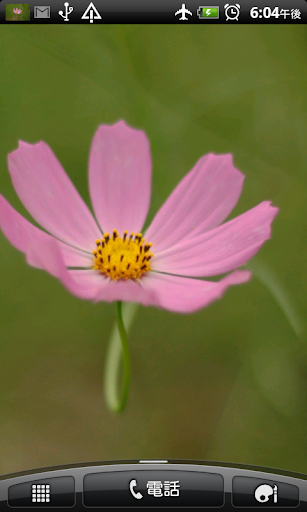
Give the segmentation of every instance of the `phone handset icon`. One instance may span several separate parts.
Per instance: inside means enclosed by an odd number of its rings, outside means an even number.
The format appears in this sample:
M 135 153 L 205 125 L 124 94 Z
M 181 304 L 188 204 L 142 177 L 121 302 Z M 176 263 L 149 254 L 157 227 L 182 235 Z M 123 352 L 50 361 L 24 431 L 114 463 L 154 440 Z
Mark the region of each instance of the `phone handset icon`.
M 143 495 L 139 492 L 135 492 L 134 489 L 137 485 L 137 483 L 135 479 L 134 479 L 129 482 L 130 491 L 131 493 L 134 498 L 139 499 L 143 498 Z

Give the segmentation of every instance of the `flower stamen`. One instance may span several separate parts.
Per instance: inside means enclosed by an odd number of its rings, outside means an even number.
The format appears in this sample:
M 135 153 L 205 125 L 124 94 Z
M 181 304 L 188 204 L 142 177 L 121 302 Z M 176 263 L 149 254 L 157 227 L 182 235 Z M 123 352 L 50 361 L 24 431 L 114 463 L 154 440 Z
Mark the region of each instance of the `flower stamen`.
M 102 275 L 108 276 L 113 280 L 126 279 L 138 280 L 145 273 L 150 271 L 151 267 L 149 261 L 154 255 L 150 250 L 153 244 L 145 242 L 142 233 L 135 233 L 131 232 L 128 238 L 128 231 L 124 231 L 122 239 L 119 235 L 118 231 L 114 229 L 111 236 L 106 232 L 101 240 L 96 240 L 96 248 L 93 252 L 94 260 L 94 270 L 99 270 Z

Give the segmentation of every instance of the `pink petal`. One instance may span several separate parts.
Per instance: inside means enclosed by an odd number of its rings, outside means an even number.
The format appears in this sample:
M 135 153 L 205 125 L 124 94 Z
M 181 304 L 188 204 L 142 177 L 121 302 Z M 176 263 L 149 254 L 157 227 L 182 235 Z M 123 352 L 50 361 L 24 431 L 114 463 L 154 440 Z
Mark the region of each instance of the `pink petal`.
M 100 301 L 107 302 L 120 301 L 141 303 L 146 306 L 151 305 L 155 305 L 157 302 L 154 291 L 143 287 L 138 283 L 131 280 L 123 281 L 113 281 L 96 271 L 90 270 L 67 270 L 62 264 L 62 268 L 57 276 L 65 287 L 73 294 L 79 298 L 93 300 L 95 303 Z
M 132 231 L 135 233 L 141 231 L 149 208 L 151 189 L 151 162 L 149 142 L 144 132 L 128 127 L 124 121 L 120 121 L 113 125 L 100 125 L 94 137 L 91 149 L 89 163 L 89 184 L 91 199 L 96 216 L 104 232 L 111 232 L 116 228 L 121 236 L 124 230 Z
M 190 239 L 219 225 L 231 212 L 237 202 L 242 190 L 244 175 L 233 166 L 232 154 L 221 155 L 209 154 L 199 159 L 195 166 L 180 182 L 160 209 L 146 232 L 146 241 L 154 243 L 157 253 L 185 239 Z
M 244 283 L 250 279 L 251 275 L 250 271 L 242 271 L 238 270 L 225 277 L 218 282 L 212 282 L 169 275 L 156 273 L 148 273 L 141 281 L 141 285 L 146 289 L 153 292 L 156 296 L 154 305 L 178 313 L 190 313 L 207 306 L 212 302 L 221 298 L 228 286 Z
M 33 145 L 20 141 L 18 149 L 9 154 L 8 159 L 9 170 L 16 191 L 20 199 L 35 220 L 50 233 L 67 243 L 84 250 L 92 251 L 96 240 L 101 234 L 92 215 L 52 151 L 46 143 L 42 142 Z
M 225 273 L 246 263 L 253 256 L 270 236 L 271 232 L 271 223 L 278 211 L 277 207 L 272 207 L 270 202 L 265 201 L 250 210 L 230 221 L 204 234 L 190 240 L 186 240 L 168 249 L 156 254 L 154 246 L 152 248 L 154 255 L 151 266 L 153 270 L 188 276 L 210 276 Z
M 15 247 L 24 252 L 30 265 L 43 269 L 60 280 L 65 287 L 73 294 L 82 299 L 111 302 L 116 300 L 138 302 L 146 306 L 152 305 L 179 312 L 191 312 L 207 305 L 214 300 L 221 297 L 227 287 L 232 284 L 237 284 L 247 281 L 250 277 L 250 273 L 246 271 L 237 271 L 224 278 L 218 283 L 214 283 L 155 273 L 151 273 L 143 277 L 139 282 L 129 281 L 111 281 L 103 276 L 99 272 L 92 270 L 67 270 L 66 265 L 70 255 L 66 253 L 66 245 L 32 225 L 14 210 L 4 198 L 0 195 L 0 225 L 4 233 Z
M 190 313 L 207 306 L 212 302 L 222 297 L 223 294 L 230 285 L 241 284 L 249 280 L 251 276 L 250 271 L 237 271 L 225 277 L 220 282 L 212 282 L 154 273 L 148 274 L 137 283 L 132 281 L 111 281 L 104 277 L 93 271 L 69 271 L 63 270 L 66 275 L 62 274 L 60 278 L 62 282 L 70 292 L 82 298 L 92 298 L 95 302 L 99 301 L 112 302 L 116 300 L 141 303 L 145 306 L 154 306 L 163 308 L 174 312 L 183 313 Z M 92 297 L 85 294 L 92 289 Z
M 32 245 L 27 254 L 27 262 L 35 261 L 37 267 L 43 269 L 60 280 L 71 293 L 83 299 L 94 300 L 99 290 L 100 286 L 97 276 L 94 270 L 83 271 L 83 270 L 76 271 L 68 270 L 65 265 L 63 255 L 59 246 L 59 242 L 51 236 L 44 245 L 45 253 L 39 245 Z M 85 271 L 87 274 L 86 280 L 81 278 Z
M 146 306 L 152 305 L 180 313 L 190 313 L 208 305 L 213 301 L 221 298 L 227 287 L 231 285 L 244 283 L 250 279 L 251 273 L 247 271 L 237 271 L 225 277 L 220 282 L 210 282 L 155 273 L 148 274 L 137 283 L 132 281 L 111 281 L 103 276 L 99 272 L 92 270 L 69 270 L 65 267 L 62 254 L 59 247 L 59 242 L 51 237 L 44 246 L 47 250 L 45 257 L 35 244 L 31 249 L 30 258 L 39 261 L 39 266 L 61 281 L 64 286 L 73 294 L 82 299 L 112 302 L 116 300 L 138 302 Z
M 49 240 L 44 244 L 45 254 L 40 250 L 39 245 L 32 246 L 27 256 L 31 261 L 35 261 L 39 267 L 45 270 L 55 277 L 59 279 L 66 288 L 74 295 L 82 299 L 92 300 L 96 302 L 101 301 L 111 302 L 117 300 L 136 302 L 140 302 L 146 305 L 155 304 L 154 292 L 150 290 L 142 288 L 138 283 L 131 281 L 110 281 L 110 279 L 103 276 L 97 271 L 91 270 L 68 270 L 65 266 L 63 256 L 58 241 L 49 236 Z
M 123 281 L 113 281 L 98 274 L 98 278 L 100 282 L 100 288 L 95 298 L 95 302 L 99 301 L 110 302 L 116 301 L 135 302 L 143 304 L 144 306 L 155 305 L 157 304 L 157 300 L 155 291 L 141 285 L 141 280 L 139 283 L 131 280 Z M 75 273 L 80 271 L 74 271 Z
M 0 224 L 1 230 L 15 248 L 27 255 L 27 259 L 29 264 L 34 267 L 43 268 L 40 263 L 40 258 L 36 258 L 32 252 L 32 258 L 29 256 L 32 246 L 36 246 L 44 258 L 46 251 L 45 245 L 54 238 L 34 226 L 23 217 L 8 203 L 4 197 L 0 195 Z M 62 253 L 65 265 L 79 267 L 88 267 L 92 265 L 92 255 L 86 253 L 60 242 L 57 242 Z

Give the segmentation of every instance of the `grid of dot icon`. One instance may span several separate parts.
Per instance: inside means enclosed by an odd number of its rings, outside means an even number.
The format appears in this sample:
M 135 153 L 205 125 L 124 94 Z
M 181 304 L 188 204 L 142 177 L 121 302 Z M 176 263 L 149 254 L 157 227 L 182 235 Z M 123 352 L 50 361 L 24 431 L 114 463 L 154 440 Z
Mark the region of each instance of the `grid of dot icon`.
M 40 502 L 44 503 L 46 502 L 50 502 L 50 485 L 48 484 L 32 484 L 32 502 Z

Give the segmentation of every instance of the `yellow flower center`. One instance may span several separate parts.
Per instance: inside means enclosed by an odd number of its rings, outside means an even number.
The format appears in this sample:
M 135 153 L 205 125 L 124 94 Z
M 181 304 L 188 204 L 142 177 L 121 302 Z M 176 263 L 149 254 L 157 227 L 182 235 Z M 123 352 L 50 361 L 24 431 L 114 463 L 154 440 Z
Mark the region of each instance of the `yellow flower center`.
M 96 240 L 96 248 L 93 252 L 94 258 L 94 270 L 99 270 L 104 275 L 109 277 L 113 280 L 126 279 L 138 280 L 144 273 L 151 271 L 150 261 L 154 254 L 150 250 L 152 244 L 146 242 L 141 233 L 134 234 L 132 232 L 128 238 L 128 232 L 125 230 L 122 239 L 114 228 L 112 237 L 106 232 L 101 240 Z

